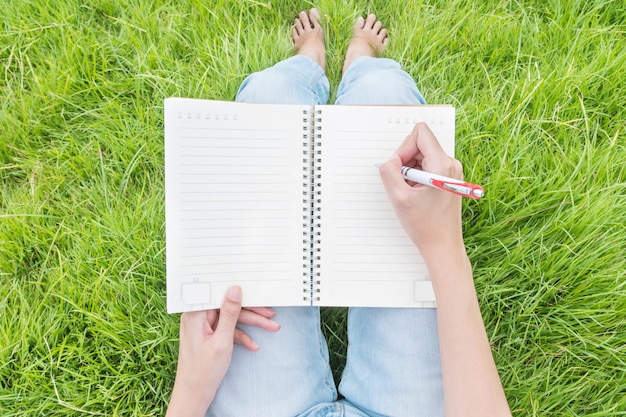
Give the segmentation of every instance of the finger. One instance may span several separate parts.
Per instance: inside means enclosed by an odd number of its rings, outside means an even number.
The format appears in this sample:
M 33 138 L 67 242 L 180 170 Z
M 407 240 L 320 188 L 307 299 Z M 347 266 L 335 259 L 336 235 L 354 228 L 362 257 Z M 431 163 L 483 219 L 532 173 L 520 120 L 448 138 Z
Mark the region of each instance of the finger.
M 268 307 L 245 307 L 242 309 L 251 311 L 263 316 L 267 318 L 271 318 L 275 317 L 276 314 L 274 310 Z
M 239 329 L 236 329 L 234 335 L 234 343 L 244 346 L 247 349 L 251 351 L 255 351 L 259 350 L 259 347 L 248 334 Z
M 415 161 L 417 167 L 425 171 L 446 176 L 450 176 L 455 171 L 454 166 L 454 159 L 447 155 L 431 130 L 425 123 L 418 123 L 409 135 L 396 151 L 402 161 L 403 165 L 407 165 L 411 166 L 410 161 Z
M 415 127 L 413 132 L 419 154 L 415 158 L 419 163 L 420 167 L 425 171 L 454 178 L 462 178 L 462 168 L 460 162 L 446 154 L 434 134 L 425 123 L 418 123 Z
M 211 327 L 204 324 L 207 324 L 209 311 L 203 310 L 199 311 L 186 312 L 181 315 L 180 324 L 180 331 L 181 335 L 192 334 L 202 335 L 206 330 L 206 327 Z M 211 311 L 215 312 L 214 310 Z
M 207 311 L 206 318 L 208 322 L 211 329 L 214 329 L 219 317 L 219 310 L 215 309 L 213 309 Z
M 220 310 L 218 323 L 215 332 L 217 334 L 223 335 L 226 340 L 232 340 L 234 335 L 235 328 L 240 314 L 242 299 L 242 292 L 240 286 L 233 286 L 228 289 Z
M 278 331 L 280 329 L 280 325 L 272 320 L 265 317 L 254 312 L 244 309 L 242 309 L 239 315 L 238 322 L 242 324 L 258 327 L 265 330 L 272 332 Z
M 448 177 L 463 180 L 463 173 L 462 164 L 457 160 L 448 156 L 447 159 L 439 160 L 434 167 L 432 161 L 428 160 L 424 161 L 425 170 L 431 172 L 437 173 Z
M 421 122 L 416 124 L 411 132 L 400 145 L 396 151 L 404 164 L 414 158 L 419 153 L 423 153 L 425 156 L 428 152 L 435 154 L 437 153 L 437 148 L 442 149 L 433 133 L 425 123 Z
M 406 193 L 406 188 L 409 187 L 401 173 L 402 162 L 398 154 L 394 154 L 391 159 L 380 166 L 379 173 L 387 193 L 391 201 L 394 202 L 400 201 Z
M 434 134 L 426 123 L 417 123 L 413 130 L 417 148 L 423 155 L 424 159 L 442 160 L 447 159 L 448 156 L 443 149 Z

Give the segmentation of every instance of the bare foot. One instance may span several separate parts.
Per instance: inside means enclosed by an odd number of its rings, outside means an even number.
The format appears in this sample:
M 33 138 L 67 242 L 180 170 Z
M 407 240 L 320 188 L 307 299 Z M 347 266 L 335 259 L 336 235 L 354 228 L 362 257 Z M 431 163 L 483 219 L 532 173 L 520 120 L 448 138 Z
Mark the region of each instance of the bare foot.
M 293 27 L 292 36 L 294 47 L 298 55 L 303 55 L 309 57 L 321 66 L 324 71 L 326 62 L 325 57 L 325 50 L 324 35 L 321 26 L 318 21 L 320 15 L 317 9 L 313 8 L 308 12 L 308 16 L 306 12 L 300 12 L 298 18 L 295 19 Z
M 366 19 L 359 17 L 354 27 L 353 37 L 348 46 L 342 71 L 344 74 L 354 60 L 362 56 L 367 56 L 376 57 L 380 55 L 388 43 L 387 31 L 383 26 L 381 22 L 377 20 L 375 14 L 369 14 Z

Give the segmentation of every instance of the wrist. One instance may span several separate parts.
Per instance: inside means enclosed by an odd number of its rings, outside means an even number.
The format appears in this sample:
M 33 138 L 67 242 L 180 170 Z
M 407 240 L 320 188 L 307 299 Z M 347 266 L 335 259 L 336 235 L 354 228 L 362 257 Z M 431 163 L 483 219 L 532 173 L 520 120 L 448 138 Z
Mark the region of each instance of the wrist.
M 442 266 L 450 265 L 450 262 L 460 262 L 467 257 L 467 255 L 461 229 L 445 233 L 434 233 L 429 236 L 421 235 L 419 239 L 416 239 L 416 244 L 429 270 L 436 269 Z
M 434 290 L 438 300 L 442 297 L 451 297 L 455 298 L 459 295 L 474 291 L 474 285 L 472 273 L 472 268 L 462 239 L 460 238 L 454 242 L 431 245 L 423 250 L 420 251 L 429 272 L 433 285 Z
M 182 416 L 189 417 L 204 417 L 214 395 L 214 393 L 208 398 L 199 398 L 193 387 L 185 386 L 178 379 L 174 385 L 169 405 L 167 410 L 166 417 L 178 417 Z

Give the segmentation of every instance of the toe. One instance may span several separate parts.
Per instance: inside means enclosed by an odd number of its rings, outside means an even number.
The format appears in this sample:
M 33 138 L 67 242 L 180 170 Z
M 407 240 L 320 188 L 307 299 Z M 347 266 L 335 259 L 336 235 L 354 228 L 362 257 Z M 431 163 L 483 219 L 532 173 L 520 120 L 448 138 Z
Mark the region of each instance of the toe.
M 311 22 L 310 22 L 308 14 L 305 12 L 303 11 L 299 13 L 299 18 L 304 29 L 306 30 L 311 28 Z
M 304 29 L 303 24 L 300 18 L 296 18 L 294 21 L 294 26 L 293 24 L 294 30 L 294 31 L 298 33 L 299 35 Z
M 309 13 L 311 20 L 315 20 L 315 23 L 317 23 L 317 21 L 321 19 L 321 15 L 317 8 L 312 8 Z
M 364 21 L 363 17 L 359 16 L 355 24 L 355 28 L 358 29 L 363 29 L 363 28 L 365 24 L 365 19 Z
M 367 17 L 364 27 L 365 29 L 369 29 L 371 30 L 376 21 L 376 16 L 373 14 L 369 14 Z
M 379 32 L 378 37 L 378 38 L 382 40 L 383 44 L 385 44 L 388 40 L 387 34 L 388 35 L 387 29 L 383 29 Z
M 295 26 L 292 29 L 292 42 L 294 43 L 298 40 L 300 36 L 298 31 Z
M 379 21 L 378 21 L 374 24 L 373 28 L 373 32 L 377 34 L 379 33 L 382 28 L 382 23 Z
M 319 16 L 315 16 L 317 15 L 313 14 L 313 10 L 315 10 L 316 9 L 312 9 L 309 15 L 310 20 L 310 24 L 312 28 L 316 28 L 319 27 L 319 23 L 318 22 Z

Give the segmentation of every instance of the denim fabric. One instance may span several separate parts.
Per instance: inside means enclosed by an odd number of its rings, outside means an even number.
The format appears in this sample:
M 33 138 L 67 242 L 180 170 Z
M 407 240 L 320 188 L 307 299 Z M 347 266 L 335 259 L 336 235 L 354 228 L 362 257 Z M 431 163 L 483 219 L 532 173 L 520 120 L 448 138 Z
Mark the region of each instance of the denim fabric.
M 261 346 L 258 352 L 250 352 L 240 346 L 235 346 L 231 365 L 208 412 L 208 416 L 264 417 L 397 416 L 443 416 L 443 396 L 435 309 L 350 308 L 348 320 L 348 348 L 346 367 L 338 390 L 345 397 L 339 401 L 329 364 L 328 348 L 320 328 L 319 307 L 277 307 L 275 320 L 282 325 L 280 332 L 271 333 L 249 326 L 239 326 Z M 297 55 L 250 76 L 241 84 L 236 101 L 259 103 L 292 104 L 326 104 L 329 96 L 329 83 L 321 67 L 307 57 Z M 425 100 L 410 76 L 393 60 L 379 58 L 361 57 L 354 61 L 344 75 L 338 90 L 336 104 L 424 104 Z
M 403 71 L 397 62 L 387 58 L 360 57 L 352 63 L 342 78 L 338 90 L 335 104 L 425 104 L 426 102 L 410 75 Z
M 310 105 L 321 104 L 327 104 L 329 93 L 329 83 L 322 68 L 312 60 L 304 56 L 296 55 L 262 71 L 254 73 L 248 76 L 241 85 L 235 100 L 239 102 L 256 103 L 287 104 L 306 104 Z

